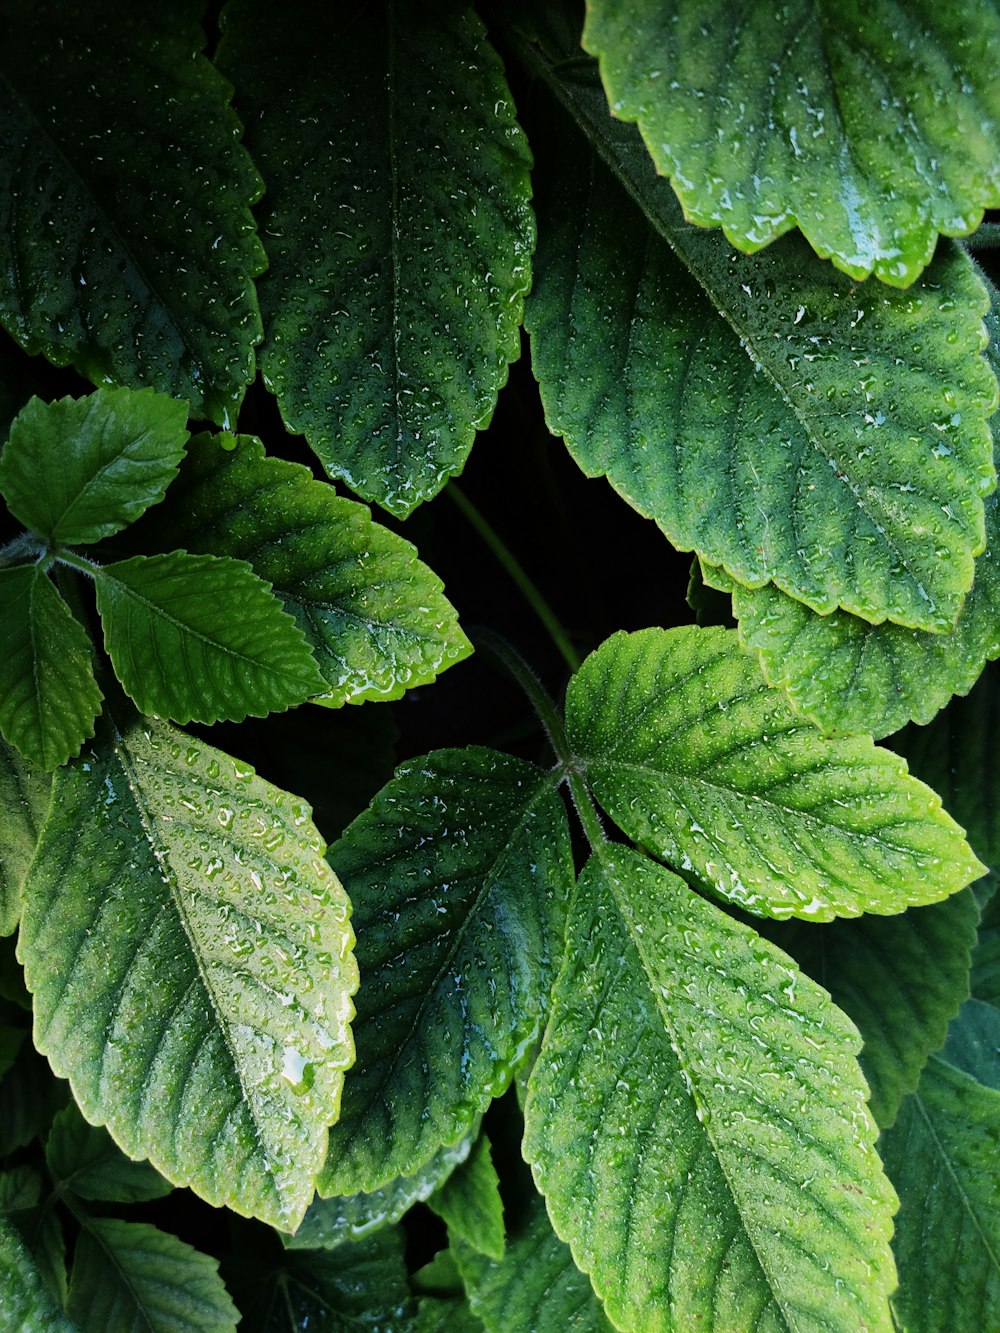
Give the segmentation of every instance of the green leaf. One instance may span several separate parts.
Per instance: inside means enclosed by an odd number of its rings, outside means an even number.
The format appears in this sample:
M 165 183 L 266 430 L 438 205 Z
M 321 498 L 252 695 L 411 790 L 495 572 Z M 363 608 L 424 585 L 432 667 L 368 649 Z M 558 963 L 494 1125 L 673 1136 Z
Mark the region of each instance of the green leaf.
M 95 571 L 97 604 L 104 630 L 105 646 L 121 682 L 142 712 L 167 716 L 178 722 L 234 720 L 288 708 L 321 691 L 325 685 L 303 634 L 247 563 L 229 558 L 176 552 L 119 561 Z
M 337 875 L 351 887 L 359 966 L 364 977 L 354 1030 L 359 1060 L 345 1085 L 341 1118 L 331 1133 L 329 1157 L 318 1187 L 324 1195 L 376 1190 L 396 1177 L 416 1174 L 444 1147 L 461 1140 L 492 1099 L 502 1094 L 544 1021 L 552 979 L 561 954 L 564 905 L 573 877 L 568 822 L 552 775 L 521 760 L 476 746 L 464 750 L 440 751 L 406 764 L 328 852 Z
M 501 1257 L 492 1260 L 468 1244 L 458 1243 L 454 1252 L 474 1311 L 482 1320 L 489 1333 L 507 1333 L 513 1329 L 559 1330 L 563 1333 L 610 1333 L 612 1327 L 587 1278 L 575 1265 L 569 1248 L 554 1233 L 541 1198 L 536 1196 L 531 1202 L 528 1216 Z
M 76 1326 L 62 1313 L 51 1294 L 43 1276 L 24 1244 L 16 1228 L 0 1214 L 0 1306 L 6 1327 L 20 1333 L 78 1333 Z
M 190 0 L 166 7 L 122 6 L 107 0 L 68 4 L 60 0 L 10 0 L 0 23 L 0 162 L 0 320 L 28 352 L 42 352 L 58 365 L 71 364 L 93 382 L 151 386 L 192 403 L 193 415 L 225 423 L 233 416 L 254 373 L 254 346 L 262 333 L 252 278 L 264 265 L 249 206 L 260 195 L 261 182 L 238 138 L 238 123 L 228 104 L 230 88 L 202 56 L 201 6 Z
M 988 418 L 996 406 L 995 375 L 981 356 L 988 296 L 967 255 L 956 245 L 944 246 L 925 278 L 904 294 L 881 287 L 860 292 L 791 239 L 753 261 L 735 257 L 721 239 L 686 227 L 637 152 L 630 132 L 591 125 L 586 89 L 574 83 L 565 94 L 641 209 L 561 117 L 539 142 L 539 239 L 535 288 L 525 316 L 547 421 L 588 476 L 604 475 L 633 508 L 658 523 L 674 547 L 694 551 L 751 588 L 770 583 L 824 615 L 840 607 L 874 623 L 889 620 L 935 633 L 951 628 L 973 580 L 974 558 L 985 547 L 983 496 L 995 486 Z
M 907 1333 L 949 1333 L 953 1330 L 997 1328 L 1000 1320 L 1000 1203 L 996 1169 L 1000 1092 L 985 1087 L 935 1056 L 930 1059 L 917 1092 L 905 1100 L 893 1128 L 879 1142 L 886 1169 L 899 1194 L 900 1204 L 893 1247 L 900 1274 L 900 1289 L 893 1302 Z
M 616 1327 L 627 1330 L 726 1328 L 889 1330 L 888 1297 L 896 1281 L 888 1244 L 895 1198 L 880 1169 L 864 1101 L 866 1089 L 855 1059 L 860 1043 L 855 1029 L 822 989 L 800 974 L 789 957 L 691 891 L 670 872 L 631 849 L 607 845 L 587 863 L 570 910 L 566 953 L 540 1055 L 529 1080 L 524 1149 L 559 1236 L 568 1241 Z
M 949 1027 L 946 1041 L 941 1051 L 941 1058 L 948 1063 L 991 1089 L 1000 1091 L 1000 1008 L 975 998 L 968 998 Z
M 56 1186 L 85 1199 L 131 1203 L 159 1198 L 169 1193 L 172 1187 L 148 1162 L 132 1161 L 124 1155 L 104 1129 L 87 1123 L 72 1102 L 55 1117 L 46 1145 L 46 1160 Z
M 25 1041 L 13 1066 L 0 1081 L 0 1159 L 27 1145 L 38 1136 L 45 1133 L 54 1115 L 66 1102 L 66 1085 L 54 1079 L 47 1063 L 38 1055 L 30 1041 Z
M 952 1021 L 968 994 L 970 949 L 975 940 L 978 911 L 970 889 L 931 906 L 911 909 L 893 917 L 866 916 L 821 926 L 796 925 L 776 937 L 779 944 L 793 955 L 803 970 L 821 984 L 858 1027 L 864 1043 L 859 1062 L 872 1093 L 869 1102 L 874 1120 L 883 1130 L 892 1124 L 903 1098 L 915 1090 L 928 1057 L 941 1048 Z
M 938 233 L 953 236 L 973 231 L 986 208 L 1000 204 L 1000 99 L 994 74 L 1000 59 L 1000 20 L 993 6 L 966 0 L 942 6 L 923 1 L 903 8 L 891 0 L 825 6 L 801 0 L 780 7 L 755 0 L 735 11 L 721 0 L 594 0 L 589 6 L 582 44 L 599 58 L 602 77 L 614 115 L 637 123 L 658 170 L 670 179 L 689 221 L 721 227 L 732 244 L 751 253 L 797 225 L 817 252 L 857 280 L 874 274 L 900 287 L 911 283 L 933 256 Z
M 528 171 L 531 159 L 499 61 L 478 18 L 466 6 L 377 0 L 361 24 L 336 8 L 296 6 L 296 20 L 278 22 L 267 0 L 229 0 L 219 63 L 235 84 L 248 145 L 268 182 L 261 222 L 271 266 L 259 286 L 266 336 L 260 364 L 289 430 L 303 433 L 330 475 L 401 518 L 436 493 L 464 464 L 477 430 L 488 424 L 510 363 L 519 355 L 519 331 L 534 239 Z
M 488 1138 L 483 1133 L 477 1141 L 468 1159 L 458 1167 L 429 1199 L 429 1207 L 445 1221 L 450 1238 L 458 1238 L 468 1243 L 476 1252 L 498 1261 L 503 1257 L 505 1242 L 504 1210 L 499 1190 L 499 1180 L 492 1160 Z
M 38 1272 L 60 1309 L 65 1309 L 68 1288 L 66 1242 L 59 1211 L 53 1208 L 51 1195 L 36 1206 L 16 1213 L 11 1219 L 27 1249 Z
M 69 1078 L 79 1107 L 91 1123 L 106 1124 L 126 1155 L 147 1158 L 175 1185 L 189 1185 L 210 1202 L 293 1230 L 309 1203 L 353 1047 L 348 1027 L 357 977 L 347 898 L 322 858 L 323 845 L 309 820 L 308 806 L 256 778 L 251 770 L 164 723 L 144 718 L 114 730 L 56 777 L 52 803 L 27 883 L 18 950 L 34 1000 L 36 1044 L 59 1074 Z
M 39 1204 L 42 1195 L 43 1181 L 41 1174 L 33 1167 L 23 1164 L 6 1171 L 0 1172 L 0 1213 L 7 1214 L 33 1208 Z
M 481 1321 L 475 1316 L 464 1298 L 425 1298 L 418 1299 L 416 1315 L 410 1326 L 412 1333 L 482 1333 L 484 1327 Z
M 20 890 L 36 845 L 38 833 L 48 809 L 51 789 L 51 778 L 26 760 L 13 748 L 0 739 L 0 805 L 5 815 L 0 822 L 0 936 L 9 935 L 15 929 L 20 913 Z
M 105 1333 L 114 1329 L 142 1329 L 154 1333 L 235 1333 L 238 1314 L 218 1274 L 218 1262 L 175 1237 L 145 1223 L 127 1222 L 109 1218 L 87 1218 L 77 1241 L 67 1307 L 82 1333 Z
M 971 991 L 976 998 L 1000 1007 L 1000 896 L 995 894 L 982 910 L 978 939 L 972 955 Z
M 0 459 L 0 488 L 12 513 L 30 529 L 52 543 L 79 544 L 93 543 L 120 530 L 162 499 L 184 453 L 188 405 L 150 390 L 104 389 L 79 399 L 66 398 L 48 404 L 34 397 L 16 418 Z
M 54 586 L 42 563 L 0 569 L 0 623 L 6 647 L 0 658 L 0 727 L 6 740 L 20 751 L 25 760 L 48 772 L 78 753 L 85 740 L 94 735 L 94 724 L 103 697 L 94 677 L 91 644 L 87 634 Z
M 233 557 L 249 562 L 257 575 L 269 582 L 312 646 L 327 688 L 319 701 L 335 705 L 369 699 L 396 700 L 408 689 L 425 683 L 472 651 L 437 576 L 420 561 L 413 545 L 373 522 L 366 507 L 337 496 L 330 485 L 315 481 L 305 467 L 265 456 L 263 445 L 252 436 L 202 436 L 193 439 L 168 505 L 152 515 L 133 535 L 143 548 L 167 550 L 179 545 L 190 551 Z
M 27 1034 L 23 1028 L 12 1027 L 5 1025 L 0 1025 L 0 1079 L 4 1076 L 14 1063 L 23 1042 Z
M 983 872 L 937 795 L 907 774 L 905 762 L 863 737 L 827 738 L 793 712 L 781 694 L 767 687 L 755 662 L 740 649 L 734 631 L 687 627 L 615 635 L 590 656 L 570 683 L 566 704 L 568 737 L 598 800 L 627 835 L 700 885 L 748 911 L 778 918 L 796 915 L 818 921 L 870 912 L 882 915 L 944 899 Z

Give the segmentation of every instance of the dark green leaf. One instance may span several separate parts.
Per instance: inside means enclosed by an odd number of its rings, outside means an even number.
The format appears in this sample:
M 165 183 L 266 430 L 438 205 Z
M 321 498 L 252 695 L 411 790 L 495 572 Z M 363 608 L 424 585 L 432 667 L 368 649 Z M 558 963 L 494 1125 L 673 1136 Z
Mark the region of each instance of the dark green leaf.
M 993 1005 L 971 997 L 963 1005 L 959 1013 L 949 1027 L 946 1041 L 941 1051 L 941 1058 L 987 1087 L 1000 1092 L 1000 1009 Z
M 0 1213 L 8 1214 L 23 1210 L 28 1210 L 38 1205 L 40 1201 L 44 1182 L 40 1173 L 33 1167 L 23 1164 L 6 1171 L 0 1172 Z
M 53 1077 L 48 1065 L 37 1053 L 30 1041 L 25 1041 L 13 1066 L 0 1081 L 0 1157 L 4 1157 L 29 1143 L 46 1131 L 54 1115 L 67 1102 L 66 1085 Z
M 158 1198 L 168 1194 L 172 1187 L 148 1162 L 132 1160 L 125 1156 L 104 1129 L 87 1123 L 72 1102 L 55 1117 L 46 1145 L 46 1160 L 56 1186 L 85 1199 L 131 1203 Z
M 468 1159 L 455 1170 L 429 1200 L 429 1207 L 446 1222 L 450 1239 L 459 1239 L 469 1244 L 476 1252 L 498 1261 L 503 1257 L 505 1242 L 504 1211 L 499 1189 L 499 1180 L 492 1160 L 488 1138 L 483 1133 L 477 1141 Z
M 51 788 L 51 778 L 26 760 L 13 748 L 0 739 L 0 808 L 4 812 L 0 824 L 0 936 L 8 935 L 15 929 L 20 913 L 20 890 L 37 841 L 38 832 L 48 810 Z M 0 994 L 6 993 L 0 980 Z
M 76 1326 L 64 1315 L 55 1301 L 38 1267 L 25 1246 L 17 1230 L 9 1220 L 0 1215 L 0 1307 L 5 1327 L 17 1333 L 78 1333 Z
M 23 1042 L 28 1033 L 22 1028 L 11 1027 L 4 1025 L 0 1025 L 0 1080 L 4 1076 L 14 1063 Z
M 970 982 L 972 994 L 977 998 L 1000 1007 L 1000 895 L 995 893 L 982 909 L 978 939 L 972 955 L 972 971 Z
M 58 1210 L 53 1208 L 51 1196 L 35 1206 L 15 1213 L 10 1219 L 18 1231 L 40 1276 L 60 1309 L 64 1309 L 67 1297 L 67 1271 L 66 1240 Z M 0 1300 L 0 1313 L 4 1308 Z

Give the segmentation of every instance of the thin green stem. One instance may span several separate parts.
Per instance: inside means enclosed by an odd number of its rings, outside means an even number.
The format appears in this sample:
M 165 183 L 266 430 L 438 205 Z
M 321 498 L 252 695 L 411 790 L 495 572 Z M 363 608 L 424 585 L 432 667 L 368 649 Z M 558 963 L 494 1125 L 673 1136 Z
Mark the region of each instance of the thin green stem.
M 91 560 L 69 549 L 60 547 L 53 552 L 51 557 L 54 562 L 77 570 L 94 578 L 100 570 L 99 563 Z
M 33 533 L 26 531 L 21 534 L 0 548 L 0 568 L 35 561 L 42 557 L 47 549 L 44 542 Z
M 574 768 L 565 770 L 567 783 L 576 811 L 589 843 L 592 851 L 599 854 L 601 849 L 608 842 L 596 807 L 579 769 Z
M 971 252 L 1000 248 L 1000 223 L 983 223 L 976 231 L 966 237 L 962 238 L 963 243 Z
M 537 615 L 572 672 L 579 669 L 580 660 L 566 632 L 546 600 L 516 558 L 476 507 L 452 481 L 446 492 L 503 566 Z

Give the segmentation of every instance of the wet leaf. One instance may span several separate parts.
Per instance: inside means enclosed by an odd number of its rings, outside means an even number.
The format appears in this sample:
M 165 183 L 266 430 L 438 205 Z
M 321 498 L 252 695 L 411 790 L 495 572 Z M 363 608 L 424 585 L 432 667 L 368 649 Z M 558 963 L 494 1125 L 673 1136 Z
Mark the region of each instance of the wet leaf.
M 505 1242 L 504 1210 L 499 1190 L 499 1180 L 492 1159 L 488 1137 L 481 1134 L 467 1160 L 458 1167 L 429 1199 L 429 1207 L 446 1222 L 450 1239 L 460 1238 L 478 1252 L 498 1261 L 503 1257 Z

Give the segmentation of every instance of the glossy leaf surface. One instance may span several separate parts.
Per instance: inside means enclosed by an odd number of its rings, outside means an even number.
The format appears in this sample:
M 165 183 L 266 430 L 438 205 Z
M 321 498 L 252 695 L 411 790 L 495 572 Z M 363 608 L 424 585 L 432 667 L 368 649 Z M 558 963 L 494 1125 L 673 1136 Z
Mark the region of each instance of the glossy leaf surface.
M 477 1252 L 497 1261 L 503 1257 L 505 1243 L 504 1209 L 499 1190 L 499 1181 L 492 1159 L 489 1142 L 485 1135 L 480 1135 L 467 1160 L 458 1167 L 429 1199 L 429 1207 L 446 1222 L 450 1239 L 458 1238 L 468 1243 Z

